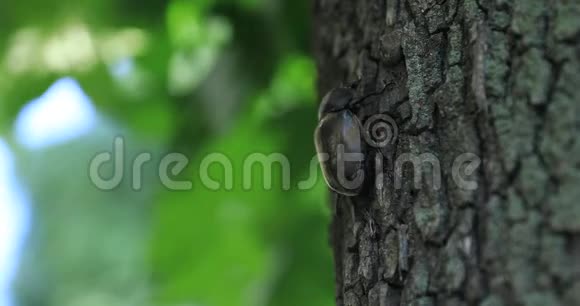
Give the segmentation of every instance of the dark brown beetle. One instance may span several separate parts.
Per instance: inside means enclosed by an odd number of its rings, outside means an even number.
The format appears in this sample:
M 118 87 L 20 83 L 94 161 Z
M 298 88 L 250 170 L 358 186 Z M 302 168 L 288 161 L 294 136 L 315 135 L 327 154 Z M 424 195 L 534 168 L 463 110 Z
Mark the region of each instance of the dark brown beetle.
M 315 144 L 324 177 L 328 185 L 333 191 L 346 196 L 353 196 L 358 194 L 362 188 L 364 177 L 363 165 L 364 149 L 361 137 L 362 126 L 360 121 L 350 109 L 355 101 L 355 91 L 350 88 L 335 88 L 324 97 L 320 105 L 318 115 L 319 123 L 315 131 Z
M 333 89 L 325 95 L 319 107 L 318 117 L 319 122 L 314 135 L 315 144 L 324 177 L 328 185 L 333 191 L 346 196 L 355 196 L 363 189 L 364 171 L 365 145 L 363 139 L 364 128 L 357 116 L 353 113 L 353 109 L 361 107 L 363 101 L 370 97 L 382 94 L 389 85 L 385 83 L 381 90 L 367 95 L 355 100 L 355 84 L 349 87 L 341 87 Z

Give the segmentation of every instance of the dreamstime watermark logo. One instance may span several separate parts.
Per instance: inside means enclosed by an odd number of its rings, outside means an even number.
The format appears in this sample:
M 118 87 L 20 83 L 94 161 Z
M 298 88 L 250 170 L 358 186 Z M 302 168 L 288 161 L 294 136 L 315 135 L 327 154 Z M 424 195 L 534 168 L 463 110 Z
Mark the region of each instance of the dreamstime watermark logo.
M 375 148 L 382 148 L 391 145 L 395 145 L 398 135 L 398 126 L 393 118 L 385 114 L 378 114 L 373 116 L 366 120 L 363 129 L 363 136 L 366 142 L 371 146 Z
M 281 189 L 286 191 L 295 188 L 299 190 L 311 190 L 320 180 L 318 168 L 321 162 L 336 162 L 336 173 L 326 173 L 326 175 L 335 175 L 338 181 L 349 189 L 361 187 L 368 175 L 362 167 L 356 169 L 356 175 L 349 177 L 352 164 L 363 165 L 366 158 L 374 158 L 376 188 L 380 190 L 386 186 L 384 159 L 379 149 L 395 144 L 398 136 L 398 128 L 393 118 L 383 114 L 370 117 L 363 125 L 362 138 L 376 151 L 374 156 L 353 152 L 345 152 L 345 147 L 341 144 L 337 145 L 334 152 L 320 153 L 312 157 L 309 164 L 307 177 L 295 183 L 292 182 L 291 161 L 286 155 L 279 153 L 252 153 L 244 158 L 241 167 L 234 168 L 234 159 L 223 153 L 217 152 L 204 155 L 194 172 L 198 177 L 202 187 L 212 191 L 223 190 L 228 191 L 234 189 L 234 178 L 241 178 L 241 185 L 244 190 L 256 188 L 256 169 L 261 169 L 262 181 L 262 189 L 267 190 L 278 188 L 272 183 L 279 178 Z M 144 166 L 153 163 L 154 157 L 150 152 L 139 153 L 133 159 L 127 156 L 125 139 L 119 136 L 114 138 L 112 150 L 98 153 L 90 160 L 88 172 L 90 181 L 100 190 L 112 190 L 120 186 L 124 180 L 129 180 L 132 189 L 137 191 L 143 188 Z M 392 164 L 395 189 L 403 188 L 404 168 L 409 165 L 413 169 L 412 186 L 416 189 L 424 188 L 423 179 L 430 175 L 430 188 L 441 189 L 442 174 L 441 165 L 438 158 L 432 153 L 415 154 L 411 153 L 398 154 Z M 186 155 L 174 152 L 158 156 L 155 170 L 160 183 L 169 190 L 181 191 L 194 189 L 193 178 L 184 178 L 183 173 L 190 164 L 190 160 Z M 478 186 L 475 174 L 481 163 L 480 157 L 471 153 L 465 153 L 455 157 L 449 172 L 458 189 L 475 190 Z M 224 171 L 219 179 L 210 175 L 212 166 Z M 109 171 L 101 171 L 106 167 Z M 275 167 L 280 171 L 274 172 Z

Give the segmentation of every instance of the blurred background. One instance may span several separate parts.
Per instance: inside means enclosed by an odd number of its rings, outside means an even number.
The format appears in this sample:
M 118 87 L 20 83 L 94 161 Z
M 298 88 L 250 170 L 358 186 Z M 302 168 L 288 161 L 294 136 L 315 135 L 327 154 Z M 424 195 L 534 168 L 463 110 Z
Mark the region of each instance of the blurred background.
M 226 306 L 247 305 L 333 305 L 333 270 L 327 232 L 330 211 L 326 205 L 326 188 L 319 174 L 314 187 L 299 191 L 296 183 L 308 177 L 314 149 L 311 136 L 316 120 L 315 67 L 309 53 L 310 3 L 306 0 L 170 0 L 160 1 L 98 0 L 24 0 L 0 2 L 0 306 L 183 305 Z M 100 152 L 112 152 L 114 140 L 118 135 L 124 139 L 124 167 L 129 174 L 134 158 L 142 152 L 150 153 L 153 160 L 144 165 L 140 190 L 133 189 L 134 178 L 127 174 L 114 190 L 101 190 L 90 181 L 89 163 Z M 278 167 L 269 178 L 258 169 L 252 173 L 253 187 L 243 189 L 240 172 L 245 158 L 252 153 L 282 153 L 291 161 L 291 190 L 284 190 Z M 199 164 L 212 151 L 225 154 L 234 166 L 233 189 L 212 191 L 199 183 Z M 160 183 L 158 163 L 167 152 L 180 152 L 189 158 L 190 166 L 174 178 L 193 181 L 192 191 L 170 191 Z M 219 182 L 225 178 L 220 165 L 210 167 L 210 176 Z M 102 170 L 102 177 L 110 176 L 113 166 L 106 164 Z M 272 183 L 272 190 L 265 190 L 262 183 Z

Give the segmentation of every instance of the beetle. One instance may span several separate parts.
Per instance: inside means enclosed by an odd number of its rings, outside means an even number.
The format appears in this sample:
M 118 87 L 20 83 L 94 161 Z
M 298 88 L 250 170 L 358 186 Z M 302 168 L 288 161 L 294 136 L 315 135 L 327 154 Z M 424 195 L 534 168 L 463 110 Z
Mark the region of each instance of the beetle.
M 314 132 L 315 144 L 324 178 L 330 189 L 342 195 L 349 196 L 356 196 L 361 190 L 364 177 L 363 166 L 364 148 L 361 138 L 362 125 L 359 119 L 351 110 L 356 92 L 352 88 L 340 87 L 332 90 L 325 95 L 319 107 L 318 116 L 319 122 Z M 350 157 L 354 155 L 354 160 L 350 161 Z
M 353 233 L 355 237 L 358 230 L 352 197 L 358 195 L 363 188 L 364 176 L 364 167 L 365 147 L 362 140 L 363 126 L 353 110 L 360 105 L 362 101 L 371 96 L 383 93 L 387 87 L 387 83 L 382 90 L 356 100 L 354 86 L 334 88 L 325 95 L 320 104 L 318 114 L 319 122 L 315 130 L 314 137 L 315 145 L 324 178 L 329 188 L 338 195 L 345 196 L 349 207 L 353 225 Z M 371 216 L 367 216 L 371 234 L 374 237 L 374 228 Z M 336 204 L 337 200 L 332 202 Z
M 358 195 L 363 188 L 364 174 L 364 163 L 365 147 L 362 140 L 363 125 L 353 111 L 354 107 L 360 107 L 360 103 L 369 97 L 383 93 L 387 86 L 387 83 L 381 91 L 370 94 L 359 99 L 355 99 L 355 93 L 354 86 L 334 88 L 324 96 L 319 107 L 318 116 L 319 121 L 314 134 L 315 145 L 322 171 L 326 182 L 330 189 L 342 195 L 350 197 Z

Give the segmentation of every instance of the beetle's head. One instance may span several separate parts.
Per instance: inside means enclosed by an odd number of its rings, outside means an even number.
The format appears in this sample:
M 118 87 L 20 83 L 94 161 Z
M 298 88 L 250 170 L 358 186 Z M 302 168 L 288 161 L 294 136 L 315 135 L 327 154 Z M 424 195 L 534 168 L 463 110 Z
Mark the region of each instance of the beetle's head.
M 354 98 L 356 94 L 352 88 L 348 88 L 338 87 L 340 88 L 335 88 L 328 92 L 323 98 L 319 108 L 318 116 L 319 120 L 325 115 L 329 113 L 335 112 L 346 109 Z

